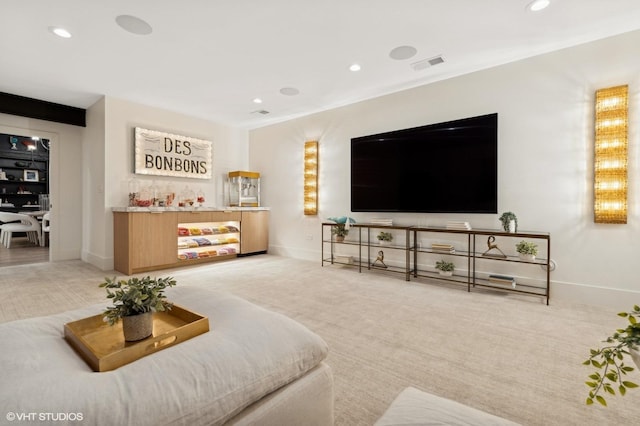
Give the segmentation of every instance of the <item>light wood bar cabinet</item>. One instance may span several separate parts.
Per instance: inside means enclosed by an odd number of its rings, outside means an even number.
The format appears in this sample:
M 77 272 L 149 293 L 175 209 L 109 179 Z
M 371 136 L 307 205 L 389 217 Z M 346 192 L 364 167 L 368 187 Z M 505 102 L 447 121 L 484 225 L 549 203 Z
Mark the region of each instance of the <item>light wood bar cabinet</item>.
M 113 212 L 114 228 L 114 269 L 128 275 L 148 271 L 222 260 L 258 253 L 266 253 L 268 249 L 268 229 L 269 211 L 265 208 L 237 208 L 226 210 L 217 210 L 202 208 L 191 210 L 179 210 L 132 208 L 114 208 Z

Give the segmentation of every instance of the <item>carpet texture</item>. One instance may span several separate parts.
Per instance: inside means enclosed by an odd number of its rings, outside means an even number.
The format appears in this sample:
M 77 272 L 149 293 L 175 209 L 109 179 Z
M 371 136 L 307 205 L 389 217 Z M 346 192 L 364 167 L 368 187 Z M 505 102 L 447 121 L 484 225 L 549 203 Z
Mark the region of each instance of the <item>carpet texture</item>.
M 596 425 L 633 424 L 640 416 L 640 389 L 632 389 L 623 397 L 608 397 L 609 407 L 585 406 L 587 388 L 584 383 L 591 370 L 581 364 L 593 347 L 625 322 L 613 312 L 603 308 L 555 302 L 546 307 L 542 298 L 495 292 L 468 291 L 464 288 L 423 281 L 406 282 L 400 276 L 376 272 L 359 273 L 356 269 L 269 255 L 262 255 L 206 265 L 154 272 L 150 276 L 174 276 L 179 284 L 224 290 L 295 319 L 317 333 L 328 343 L 330 350 L 327 362 L 333 369 L 335 384 L 335 425 L 372 425 L 405 387 L 410 386 L 525 425 Z M 0 322 L 61 312 L 106 300 L 104 290 L 97 287 L 104 277 L 122 274 L 101 271 L 79 260 L 1 268 L 0 273 Z M 634 370 L 628 378 L 640 383 L 640 373 Z

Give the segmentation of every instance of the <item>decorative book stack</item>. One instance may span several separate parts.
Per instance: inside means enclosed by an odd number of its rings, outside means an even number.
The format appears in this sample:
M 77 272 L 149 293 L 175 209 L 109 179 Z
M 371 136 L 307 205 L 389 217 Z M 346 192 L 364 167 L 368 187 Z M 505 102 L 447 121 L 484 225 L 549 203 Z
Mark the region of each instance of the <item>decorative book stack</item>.
M 455 249 L 452 245 L 448 244 L 432 243 L 432 250 L 433 252 L 444 253 L 454 254 L 455 253 Z
M 448 221 L 446 227 L 447 229 L 456 230 L 470 230 L 472 229 L 469 223 L 468 222 L 452 221 Z
M 505 285 L 509 285 L 513 288 L 517 287 L 516 286 L 516 283 L 515 278 L 509 276 L 499 275 L 490 275 L 489 278 L 489 282 L 497 284 Z

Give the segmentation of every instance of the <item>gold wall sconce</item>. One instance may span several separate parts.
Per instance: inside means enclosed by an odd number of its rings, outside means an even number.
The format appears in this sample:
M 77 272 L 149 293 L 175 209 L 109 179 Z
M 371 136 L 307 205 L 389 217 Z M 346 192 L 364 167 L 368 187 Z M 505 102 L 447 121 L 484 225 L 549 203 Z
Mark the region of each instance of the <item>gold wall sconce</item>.
M 628 143 L 627 139 L 628 129 L 628 85 L 596 90 L 595 109 L 595 143 L 594 166 L 594 223 L 627 224 L 627 170 L 628 156 L 627 151 Z
M 318 141 L 310 141 L 305 142 L 304 153 L 304 215 L 317 215 L 318 199 Z

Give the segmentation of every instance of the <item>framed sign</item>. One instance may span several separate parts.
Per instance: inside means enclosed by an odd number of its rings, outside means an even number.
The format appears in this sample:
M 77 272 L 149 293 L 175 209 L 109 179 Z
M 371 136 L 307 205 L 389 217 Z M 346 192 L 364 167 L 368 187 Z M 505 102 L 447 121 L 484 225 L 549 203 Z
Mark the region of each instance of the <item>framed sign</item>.
M 24 170 L 23 173 L 23 181 L 28 182 L 38 182 L 39 180 L 39 174 L 38 170 Z
M 212 179 L 212 143 L 205 140 L 136 127 L 134 136 L 135 150 L 135 160 L 134 173 L 139 174 L 205 179 Z

